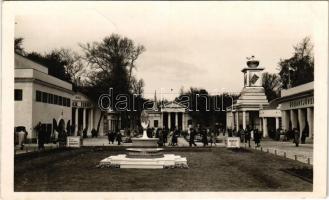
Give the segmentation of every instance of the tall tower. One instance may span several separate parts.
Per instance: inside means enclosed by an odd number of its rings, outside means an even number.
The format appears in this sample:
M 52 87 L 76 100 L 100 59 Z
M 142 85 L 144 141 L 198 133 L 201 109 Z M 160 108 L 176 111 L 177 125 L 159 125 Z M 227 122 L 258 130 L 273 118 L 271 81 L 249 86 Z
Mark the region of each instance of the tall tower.
M 237 101 L 237 104 L 240 104 L 241 107 L 257 107 L 257 108 L 268 105 L 268 101 L 265 94 L 265 91 L 262 85 L 262 72 L 264 68 L 259 67 L 259 61 L 254 58 L 256 57 L 252 56 L 248 58 L 247 57 L 248 61 L 246 62 L 247 66 L 241 70 L 243 72 L 244 76 L 244 86 Z

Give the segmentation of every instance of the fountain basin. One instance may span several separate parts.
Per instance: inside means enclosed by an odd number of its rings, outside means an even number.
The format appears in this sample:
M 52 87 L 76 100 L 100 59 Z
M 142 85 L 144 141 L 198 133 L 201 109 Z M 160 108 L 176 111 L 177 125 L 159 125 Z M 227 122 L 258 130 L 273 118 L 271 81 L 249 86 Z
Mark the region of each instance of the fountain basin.
M 127 158 L 150 158 L 148 159 L 156 158 L 160 158 L 164 157 L 163 150 L 165 149 L 159 148 L 127 148 Z
M 141 158 L 139 159 L 133 158 L 129 158 L 124 154 L 118 154 L 120 155 L 112 156 L 108 157 L 100 161 L 100 162 L 97 166 L 97 167 L 102 168 L 123 168 L 144 169 L 156 169 L 177 168 L 188 168 L 187 161 L 187 159 L 178 155 L 170 154 L 166 154 L 161 158 L 145 159 Z
M 132 146 L 137 147 L 156 147 L 158 146 L 157 141 L 158 143 L 158 138 L 145 138 L 141 137 L 143 138 L 132 138 Z

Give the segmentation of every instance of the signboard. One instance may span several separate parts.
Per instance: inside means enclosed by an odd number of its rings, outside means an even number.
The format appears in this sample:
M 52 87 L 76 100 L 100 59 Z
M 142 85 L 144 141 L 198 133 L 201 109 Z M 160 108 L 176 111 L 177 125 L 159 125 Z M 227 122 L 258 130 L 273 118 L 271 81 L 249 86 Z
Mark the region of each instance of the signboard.
M 227 137 L 226 143 L 226 147 L 229 148 L 240 148 L 240 138 L 238 137 Z
M 74 147 L 79 148 L 81 145 L 80 141 L 80 137 L 78 136 L 68 136 L 67 139 L 67 147 Z

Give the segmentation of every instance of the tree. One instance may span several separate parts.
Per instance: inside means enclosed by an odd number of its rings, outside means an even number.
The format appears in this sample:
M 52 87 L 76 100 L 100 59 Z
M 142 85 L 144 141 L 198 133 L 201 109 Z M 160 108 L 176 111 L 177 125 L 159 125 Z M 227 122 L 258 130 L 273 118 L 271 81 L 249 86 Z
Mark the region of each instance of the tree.
M 24 38 L 20 37 L 19 38 L 15 38 L 14 41 L 14 50 L 15 52 L 20 54 L 24 54 L 24 48 L 22 47 Z
M 28 53 L 27 52 L 26 57 L 48 68 L 48 74 L 60 79 L 71 83 L 71 79 L 70 75 L 66 73 L 66 71 L 65 67 L 66 63 L 56 51 L 52 51 L 52 52 L 44 54 L 43 56 L 42 54 L 35 52 Z
M 274 99 L 279 97 L 280 94 L 279 94 L 281 87 L 281 82 L 280 77 L 276 74 L 271 74 L 266 72 L 262 74 L 262 86 L 264 87 L 266 96 L 267 96 L 268 101 L 270 101 Z
M 80 80 L 82 76 L 86 73 L 86 70 L 84 64 L 80 55 L 75 52 L 71 51 L 73 50 L 67 49 L 62 48 L 58 50 L 54 50 L 53 53 L 58 54 L 64 64 L 65 72 L 70 78 L 70 80 L 74 87 L 76 87 L 80 84 Z
M 314 62 L 313 49 L 313 45 L 309 37 L 306 37 L 299 43 L 294 47 L 294 54 L 291 58 L 287 59 L 281 59 L 279 63 L 280 70 L 279 74 L 282 82 L 282 89 L 286 89 L 290 87 L 293 87 L 310 82 L 314 80 Z
M 187 100 L 186 96 L 188 96 L 189 102 L 189 107 L 190 111 L 189 113 L 195 123 L 198 123 L 205 126 L 210 126 L 217 122 L 221 123 L 222 125 L 226 124 L 226 115 L 225 111 L 227 107 L 232 105 L 232 101 L 238 97 L 235 95 L 222 94 L 220 95 L 211 95 L 204 89 L 200 89 L 191 87 L 188 91 L 181 90 L 179 96 L 174 100 L 183 104 L 187 106 Z
M 90 76 L 88 81 L 92 89 L 91 93 L 94 93 L 94 97 L 98 99 L 101 93 L 108 93 L 109 88 L 113 88 L 113 96 L 115 97 L 120 94 L 124 94 L 131 95 L 134 85 L 139 82 L 139 90 L 141 91 L 143 85 L 141 81 L 132 80 L 132 69 L 136 67 L 134 63 L 145 49 L 143 46 L 135 44 L 132 40 L 117 34 L 113 34 L 106 37 L 100 42 L 96 42 L 84 44 L 80 44 L 80 46 L 84 52 L 84 59 L 94 71 Z M 124 126 L 126 126 L 125 122 L 132 120 L 131 112 L 123 111 L 119 111 Z M 105 113 L 102 112 L 99 123 Z M 117 101 L 116 99 L 113 99 L 114 106 Z M 97 133 L 99 130 L 99 124 L 98 122 Z M 111 108 L 116 111 L 115 107 Z

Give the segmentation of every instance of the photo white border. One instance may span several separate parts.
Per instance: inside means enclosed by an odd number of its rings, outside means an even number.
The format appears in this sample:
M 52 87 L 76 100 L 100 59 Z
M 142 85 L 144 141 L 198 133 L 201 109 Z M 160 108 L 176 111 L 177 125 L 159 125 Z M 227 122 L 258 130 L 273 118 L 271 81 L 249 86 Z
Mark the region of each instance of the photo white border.
M 314 24 L 314 52 L 315 58 L 314 107 L 314 131 L 315 135 L 314 140 L 314 175 L 313 192 L 159 192 L 155 193 L 149 192 L 82 192 L 14 192 L 13 181 L 13 162 L 14 155 L 13 146 L 14 108 L 14 33 L 14 21 L 16 15 L 43 14 L 48 14 L 55 12 L 71 11 L 70 9 L 75 8 L 90 9 L 95 5 L 108 5 L 112 3 L 127 3 L 138 6 L 147 3 L 161 3 L 159 2 L 102 2 L 98 1 L 94 2 L 87 1 L 79 2 L 53 2 L 49 1 L 41 2 L 36 1 L 32 2 L 24 1 L 18 2 L 11 1 L 3 3 L 2 11 L 2 45 L 1 92 L 2 96 L 1 101 L 1 172 L 1 194 L 0 198 L 7 199 L 115 199 L 184 199 L 188 199 L 249 198 L 310 198 L 323 197 L 326 195 L 327 183 L 327 134 L 328 86 L 328 1 L 314 2 L 227 2 L 222 2 L 226 4 L 234 3 L 243 4 L 244 6 L 267 3 L 270 4 L 278 3 L 283 4 L 304 3 L 308 3 L 318 20 Z M 189 4 L 203 2 L 183 2 Z

